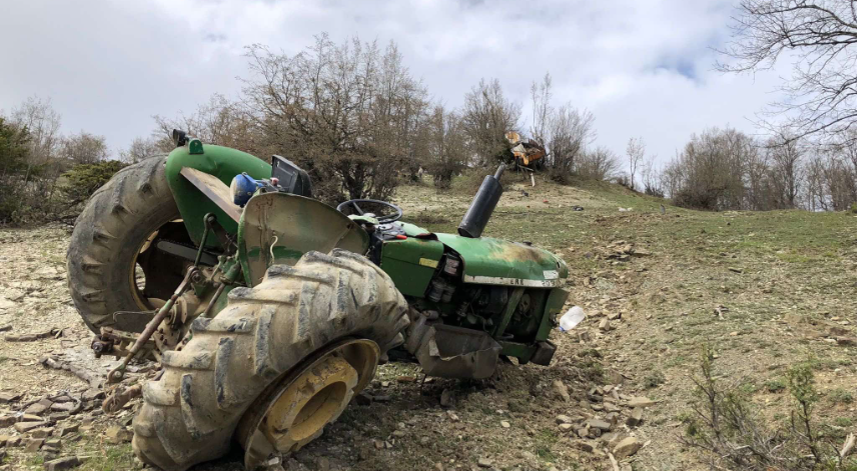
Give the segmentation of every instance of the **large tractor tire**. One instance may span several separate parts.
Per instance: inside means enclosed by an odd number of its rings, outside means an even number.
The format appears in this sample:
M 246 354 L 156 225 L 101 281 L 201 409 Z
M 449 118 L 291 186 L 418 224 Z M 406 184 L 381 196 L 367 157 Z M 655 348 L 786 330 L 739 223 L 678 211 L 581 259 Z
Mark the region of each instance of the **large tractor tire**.
M 110 181 L 94 193 L 76 222 L 67 255 L 68 281 L 73 301 L 85 323 L 94 333 L 99 334 L 99 328 L 113 323 L 112 314 L 117 311 L 143 311 L 153 309 L 149 298 L 167 299 L 182 277 L 181 261 L 154 248 L 154 240 L 159 235 L 187 242 L 187 234 L 181 222 L 174 222 L 180 215 L 167 183 L 164 169 L 165 155 L 150 158 L 124 168 L 115 174 Z M 144 271 L 157 272 L 145 288 L 139 287 L 140 267 Z
M 375 341 L 382 353 L 402 342 L 402 331 L 408 323 L 406 302 L 387 275 L 364 257 L 337 249 L 329 255 L 313 252 L 306 253 L 294 267 L 279 265 L 269 268 L 262 282 L 253 288 L 236 288 L 230 292 L 228 306 L 213 318 L 198 318 L 192 322 L 191 339 L 180 351 L 167 352 L 163 357 L 164 372 L 160 380 L 147 383 L 143 389 L 144 403 L 134 421 L 133 449 L 142 461 L 169 471 L 182 471 L 198 463 L 218 458 L 226 453 L 242 415 L 254 413 L 253 403 L 315 353 L 336 342 L 350 337 Z M 334 362 L 311 370 L 303 380 L 315 382 L 338 375 L 345 379 L 349 372 L 329 374 L 323 370 L 339 368 Z M 309 432 L 300 434 L 293 443 L 298 448 L 321 433 L 321 429 L 338 415 L 339 411 Z M 347 380 L 349 389 L 354 385 L 353 378 Z

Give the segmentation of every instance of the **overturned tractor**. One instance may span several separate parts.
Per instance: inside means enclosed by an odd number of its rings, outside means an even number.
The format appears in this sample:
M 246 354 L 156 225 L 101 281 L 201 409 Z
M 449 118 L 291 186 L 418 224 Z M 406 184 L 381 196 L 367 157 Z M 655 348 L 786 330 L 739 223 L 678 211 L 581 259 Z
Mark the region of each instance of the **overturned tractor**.
M 159 361 L 163 369 L 139 389 L 144 402 L 135 419 L 133 448 L 142 461 L 166 470 L 184 470 L 197 463 L 223 456 L 234 441 L 245 449 L 245 467 L 251 470 L 274 454 L 292 453 L 320 435 L 371 379 L 380 361 L 417 361 L 428 375 L 453 378 L 487 378 L 494 373 L 500 356 L 515 357 L 521 363 L 549 364 L 556 348 L 546 338 L 568 294 L 560 286 L 568 271 L 564 262 L 542 248 L 481 236 L 500 195 L 503 166 L 485 179 L 456 234 L 435 233 L 401 220 L 403 211 L 391 202 L 352 199 L 333 208 L 313 199 L 309 175 L 285 158 L 273 156 L 273 165 L 237 150 L 199 142 L 176 130 L 176 148 L 167 156 L 148 159 L 120 171 L 93 196 L 77 222 L 68 255 L 69 284 L 74 302 L 87 326 L 97 335 L 92 344 L 94 352 L 124 358 L 108 379 L 121 380 L 128 361 L 149 358 Z

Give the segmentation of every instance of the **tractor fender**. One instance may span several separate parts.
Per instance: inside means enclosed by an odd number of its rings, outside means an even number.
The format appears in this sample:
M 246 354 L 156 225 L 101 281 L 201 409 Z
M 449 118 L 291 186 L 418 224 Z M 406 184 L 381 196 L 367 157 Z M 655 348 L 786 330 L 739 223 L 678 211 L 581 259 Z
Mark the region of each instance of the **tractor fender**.
M 305 253 L 312 251 L 327 253 L 335 248 L 347 250 L 361 255 L 365 254 L 369 246 L 369 236 L 359 225 L 332 207 L 313 199 L 291 194 L 278 192 L 263 193 L 259 192 L 245 206 L 238 225 L 238 256 L 247 285 L 251 287 L 261 282 L 268 268 L 276 264 L 294 266 Z

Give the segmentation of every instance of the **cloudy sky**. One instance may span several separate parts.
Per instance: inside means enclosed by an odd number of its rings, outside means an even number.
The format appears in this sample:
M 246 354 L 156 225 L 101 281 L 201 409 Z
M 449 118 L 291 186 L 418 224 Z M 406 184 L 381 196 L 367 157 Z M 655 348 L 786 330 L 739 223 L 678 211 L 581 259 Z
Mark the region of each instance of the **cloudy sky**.
M 728 25 L 734 2 L 717 0 L 505 1 L 455 0 L 336 1 L 246 0 L 88 0 L 84 1 L 4 0 L 0 23 L 0 44 L 4 44 L 0 83 L 0 110 L 9 111 L 31 95 L 48 98 L 62 115 L 64 132 L 86 131 L 104 135 L 113 150 L 126 147 L 135 136 L 147 136 L 153 129 L 152 115 L 175 116 L 182 111 L 191 112 L 216 91 L 235 98 L 242 87 L 236 77 L 247 76 L 243 47 L 257 42 L 293 55 L 312 43 L 314 35 L 326 30 L 336 42 L 355 35 L 364 40 L 396 41 L 414 75 L 422 78 L 435 99 L 449 106 L 459 106 L 466 91 L 482 77 L 499 79 L 510 97 L 526 104 L 530 84 L 548 71 L 554 79 L 555 100 L 591 110 L 596 118 L 597 142 L 622 155 L 629 137 L 643 136 L 649 152 L 663 161 L 673 156 L 691 134 L 712 126 L 731 126 L 753 133 L 753 115 L 776 98 L 777 72 L 746 76 L 724 75 L 711 69 L 718 55 L 712 50 L 730 39 Z

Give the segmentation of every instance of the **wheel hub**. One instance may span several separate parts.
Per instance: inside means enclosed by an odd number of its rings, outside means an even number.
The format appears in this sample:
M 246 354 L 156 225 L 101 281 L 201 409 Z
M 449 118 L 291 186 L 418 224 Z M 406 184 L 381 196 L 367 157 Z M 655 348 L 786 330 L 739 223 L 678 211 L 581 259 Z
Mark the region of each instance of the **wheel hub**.
M 338 418 L 345 409 L 354 395 L 363 389 L 373 376 L 380 354 L 377 344 L 369 340 L 347 339 L 336 343 L 308 357 L 281 379 L 272 383 L 242 418 L 237 429 L 237 437 L 245 449 L 245 469 L 252 469 L 263 464 L 272 455 L 294 453 L 322 434 L 325 426 Z
M 325 425 L 339 417 L 353 397 L 353 390 L 358 381 L 357 371 L 337 353 L 332 353 L 323 359 L 321 363 L 307 370 L 290 385 L 286 389 L 266 414 L 261 425 L 266 436 L 279 453 L 289 453 L 321 435 Z

